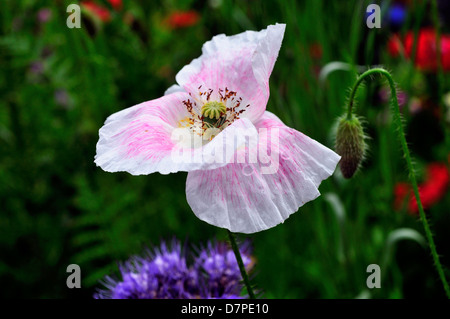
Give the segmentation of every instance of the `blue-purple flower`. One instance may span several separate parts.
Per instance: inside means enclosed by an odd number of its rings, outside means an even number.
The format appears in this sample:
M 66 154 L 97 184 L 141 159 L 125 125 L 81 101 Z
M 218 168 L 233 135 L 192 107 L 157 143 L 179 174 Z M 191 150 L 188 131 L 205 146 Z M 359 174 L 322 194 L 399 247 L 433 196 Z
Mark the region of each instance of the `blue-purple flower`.
M 107 289 L 99 290 L 93 297 L 97 299 L 192 299 L 205 298 L 232 299 L 241 298 L 241 276 L 236 259 L 231 249 L 224 243 L 209 243 L 195 255 L 189 257 L 194 261 L 189 266 L 186 261 L 186 251 L 181 249 L 181 245 L 178 241 L 174 241 L 169 245 L 163 242 L 160 247 L 146 253 L 143 257 L 135 256 L 119 266 L 122 279 L 116 279 L 107 275 L 102 283 Z M 248 244 L 243 244 L 240 249 L 245 267 L 250 270 L 252 264 Z
M 225 295 L 230 296 L 238 296 L 241 288 L 239 283 L 242 279 L 235 255 L 234 254 L 225 243 L 213 243 L 209 242 L 206 248 L 201 250 L 196 260 L 195 266 L 198 270 L 201 277 L 202 273 L 207 283 L 206 286 L 208 289 L 207 294 L 208 298 L 221 298 Z M 250 256 L 248 253 L 249 249 L 248 243 L 244 243 L 240 249 L 244 265 L 247 269 L 251 268 L 252 264 Z
M 388 15 L 388 19 L 391 26 L 396 29 L 401 28 L 401 27 L 405 21 L 407 16 L 407 11 L 406 7 L 402 4 L 393 4 L 389 9 Z

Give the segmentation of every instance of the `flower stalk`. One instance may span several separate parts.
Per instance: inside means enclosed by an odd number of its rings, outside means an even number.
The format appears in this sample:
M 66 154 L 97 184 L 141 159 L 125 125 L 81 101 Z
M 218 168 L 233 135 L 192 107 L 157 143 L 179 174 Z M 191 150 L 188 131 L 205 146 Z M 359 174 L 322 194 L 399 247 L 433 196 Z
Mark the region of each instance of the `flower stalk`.
M 437 85 L 438 101 L 441 106 L 442 110 L 442 115 L 444 119 L 442 122 L 444 135 L 444 142 L 447 150 L 450 148 L 450 131 L 449 124 L 445 121 L 447 110 L 447 108 L 443 100 L 443 84 L 445 81 L 444 72 L 442 62 L 442 55 L 441 34 L 441 30 L 438 11 L 438 5 L 437 0 L 431 0 L 432 19 L 436 35 L 436 44 L 437 74 L 437 79 L 438 77 Z
M 380 68 L 374 68 L 365 72 L 358 77 L 351 91 L 347 112 L 347 118 L 351 119 L 355 96 L 360 85 L 366 78 L 377 74 L 385 77 L 389 84 L 391 92 L 391 109 L 394 116 L 393 120 L 397 130 L 398 136 L 403 152 L 409 174 L 409 178 L 413 189 L 414 196 L 415 196 L 421 220 L 423 225 L 427 240 L 433 259 L 437 271 L 447 296 L 450 300 L 450 289 L 442 266 L 438 255 L 433 237 L 419 194 L 418 186 L 410 153 L 406 140 L 398 104 L 396 88 L 394 81 L 391 75 L 387 70 Z
M 238 246 L 235 239 L 235 236 L 231 231 L 227 230 L 232 249 L 235 255 L 240 271 L 250 299 L 256 299 L 247 274 Z

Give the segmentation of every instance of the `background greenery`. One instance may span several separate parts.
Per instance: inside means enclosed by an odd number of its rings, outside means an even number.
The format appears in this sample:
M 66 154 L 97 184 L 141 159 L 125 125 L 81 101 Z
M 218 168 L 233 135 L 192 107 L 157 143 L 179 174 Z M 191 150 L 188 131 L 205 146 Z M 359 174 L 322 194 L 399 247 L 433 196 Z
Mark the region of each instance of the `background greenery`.
M 356 66 L 381 64 L 393 71 L 394 78 L 409 96 L 420 94 L 434 96 L 436 75 L 419 72 L 404 58 L 394 59 L 387 54 L 386 43 L 392 30 L 384 21 L 381 29 L 368 29 L 365 24 L 365 10 L 370 1 L 174 1 L 123 1 L 122 9 L 114 10 L 107 1 L 97 1 L 111 11 L 111 21 L 101 22 L 84 15 L 81 29 L 66 28 L 66 6 L 77 1 L 21 1 L 5 0 L 0 11 L 0 285 L 0 296 L 4 298 L 90 298 L 102 277 L 117 271 L 116 262 L 141 252 L 144 247 L 174 237 L 199 245 L 213 238 L 226 239 L 226 232 L 202 222 L 194 216 L 185 199 L 185 173 L 166 175 L 132 176 L 126 173 L 106 173 L 93 163 L 99 128 L 110 114 L 144 101 L 160 97 L 182 67 L 201 54 L 201 45 L 217 33 L 233 34 L 248 30 L 258 30 L 277 22 L 287 24 L 284 41 L 270 81 L 271 93 L 268 108 L 286 123 L 329 147 L 333 147 L 332 128 L 336 118 L 342 114 L 348 91 L 356 77 Z M 370 297 L 378 298 L 445 297 L 427 249 L 420 245 L 420 235 L 411 231 L 400 241 L 391 236 L 405 227 L 423 233 L 418 216 L 394 209 L 394 184 L 408 179 L 386 103 L 377 98 L 383 82 L 376 78 L 358 93 L 360 115 L 365 117 L 370 151 L 361 171 L 351 180 L 343 180 L 338 172 L 319 187 L 323 196 L 305 205 L 282 225 L 251 236 L 257 265 L 252 282 L 269 298 L 339 298 Z M 426 163 L 445 160 L 447 155 L 439 123 L 433 118 L 410 113 L 407 106 L 403 111 L 419 179 L 423 179 Z M 444 266 L 450 267 L 449 214 L 450 198 L 449 193 L 427 211 Z M 404 33 L 416 26 L 431 24 L 429 6 L 423 1 L 412 1 L 406 20 L 400 31 Z M 201 18 L 195 25 L 183 28 L 170 28 L 166 18 L 175 11 L 193 9 Z M 382 265 L 382 288 L 368 291 L 366 287 L 366 266 L 373 263 Z M 66 266 L 73 263 L 80 264 L 82 272 L 82 289 L 69 290 L 66 286 Z M 331 61 L 348 62 L 352 69 L 332 72 L 321 82 L 319 72 Z M 52 10 L 47 22 L 38 21 L 38 11 L 44 8 Z M 390 1 L 385 1 L 382 8 L 387 8 Z

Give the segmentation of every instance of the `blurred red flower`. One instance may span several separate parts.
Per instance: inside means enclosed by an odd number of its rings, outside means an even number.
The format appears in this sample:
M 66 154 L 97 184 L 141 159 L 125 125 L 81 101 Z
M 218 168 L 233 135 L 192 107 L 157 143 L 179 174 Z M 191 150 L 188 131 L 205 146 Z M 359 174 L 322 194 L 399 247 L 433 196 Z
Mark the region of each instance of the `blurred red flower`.
M 423 205 L 424 209 L 427 209 L 440 200 L 446 193 L 450 179 L 450 175 L 446 165 L 442 163 L 432 163 L 427 166 L 426 180 L 423 183 L 419 185 L 419 195 Z M 413 193 L 411 185 L 400 182 L 402 183 L 397 183 L 394 189 L 394 194 L 395 198 L 394 205 L 396 209 L 400 209 L 406 201 L 408 204 L 408 211 L 412 214 L 418 214 L 418 208 L 416 200 Z
M 84 1 L 80 3 L 84 8 L 102 21 L 105 22 L 109 22 L 111 19 L 111 15 L 109 10 L 105 7 L 96 3 L 93 1 Z M 120 10 L 122 7 L 122 0 L 107 0 L 116 11 Z
M 81 4 L 84 8 L 102 21 L 107 22 L 111 20 L 111 16 L 109 10 L 103 6 L 99 5 L 92 1 L 85 1 L 81 2 Z
M 166 20 L 167 25 L 172 28 L 175 29 L 183 28 L 195 25 L 199 21 L 200 17 L 200 16 L 197 12 L 193 10 L 188 10 L 190 11 L 176 11 L 169 15 Z
M 418 38 L 416 58 L 414 63 L 418 69 L 425 71 L 437 71 L 437 56 L 436 35 L 435 30 L 427 28 L 419 31 Z M 392 56 L 396 57 L 400 55 L 402 46 L 406 57 L 410 58 L 413 46 L 414 37 L 414 33 L 410 31 L 406 35 L 403 41 L 398 34 L 392 35 L 388 42 L 388 51 Z M 443 69 L 446 71 L 450 71 L 450 35 L 444 33 L 441 37 L 441 58 Z
M 389 54 L 394 57 L 398 57 L 400 54 L 402 46 L 402 41 L 399 35 L 398 34 L 395 34 L 391 35 L 388 41 L 387 49 Z
M 108 1 L 111 5 L 116 11 L 120 10 L 122 7 L 122 0 L 108 0 Z
M 320 60 L 322 57 L 323 50 L 321 44 L 319 43 L 314 43 L 310 45 L 309 50 L 310 55 L 313 59 Z

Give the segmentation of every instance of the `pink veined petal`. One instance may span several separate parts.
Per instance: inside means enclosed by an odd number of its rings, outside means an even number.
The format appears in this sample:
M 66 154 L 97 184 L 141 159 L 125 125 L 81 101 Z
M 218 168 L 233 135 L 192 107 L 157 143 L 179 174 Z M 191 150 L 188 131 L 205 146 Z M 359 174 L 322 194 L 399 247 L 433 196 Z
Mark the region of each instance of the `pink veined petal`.
M 181 129 L 179 125 L 180 121 L 190 116 L 182 102 L 190 96 L 184 92 L 178 92 L 150 101 L 139 104 L 111 115 L 99 132 L 100 138 L 97 144 L 97 153 L 95 157 L 95 163 L 106 171 L 111 172 L 126 171 L 134 175 L 150 174 L 156 172 L 167 174 L 182 171 L 187 171 L 203 169 L 214 169 L 225 165 L 231 161 L 237 149 L 242 148 L 248 141 L 242 137 L 242 132 L 253 140 L 257 139 L 257 131 L 251 122 L 247 119 L 238 120 L 221 132 L 208 143 L 195 149 L 193 144 L 179 144 L 175 134 L 177 129 L 191 132 L 187 129 Z M 189 138 L 193 137 L 189 134 Z
M 242 116 L 248 118 L 252 121 L 256 121 L 264 113 L 269 96 L 269 78 L 278 55 L 285 30 L 285 24 L 276 24 L 258 32 L 252 31 L 247 31 L 233 36 L 217 35 L 203 45 L 202 55 L 183 68 L 176 76 L 177 83 L 188 92 L 196 94 L 201 86 L 203 90 L 211 89 L 215 90 L 228 88 L 229 90 L 237 92 L 237 96 L 243 97 L 243 105 L 251 104 Z
M 188 93 L 175 93 L 161 98 L 145 102 L 123 110 L 108 117 L 99 133 L 100 138 L 97 144 L 97 153 L 95 157 L 95 163 L 106 171 L 111 172 L 126 171 L 134 175 L 149 174 L 157 171 L 166 174 L 173 170 L 165 159 L 169 156 L 175 143 L 171 141 L 171 134 L 178 122 L 189 115 L 182 101 L 188 98 Z
M 189 172 L 186 185 L 187 201 L 197 217 L 206 222 L 216 226 L 228 229 L 233 232 L 252 233 L 268 229 L 282 223 L 303 204 L 316 198 L 320 195 L 318 188 L 322 180 L 332 175 L 340 158 L 336 153 L 301 133 L 284 125 L 277 117 L 267 111 L 256 125 L 257 129 L 267 129 L 266 137 L 260 134 L 258 148 L 262 148 L 265 141 L 269 140 L 269 149 L 274 152 L 271 159 L 274 163 L 278 157 L 278 168 L 275 172 L 263 174 L 263 168 L 268 166 L 261 159 L 256 163 L 233 163 L 215 170 Z M 279 132 L 279 140 L 273 137 L 272 133 Z

